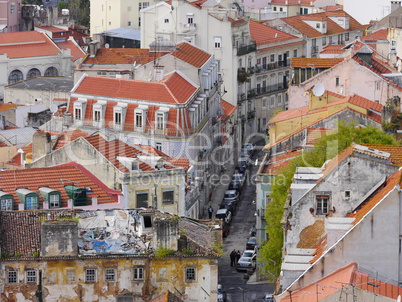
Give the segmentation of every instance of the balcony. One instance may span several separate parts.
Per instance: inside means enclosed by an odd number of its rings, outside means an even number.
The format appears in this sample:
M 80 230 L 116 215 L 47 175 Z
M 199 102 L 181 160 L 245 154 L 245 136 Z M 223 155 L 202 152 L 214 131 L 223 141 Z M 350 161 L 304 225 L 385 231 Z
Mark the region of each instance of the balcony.
M 249 73 L 247 73 L 246 68 L 242 67 L 238 68 L 238 70 L 237 79 L 239 83 L 249 82 L 250 80 L 249 76 L 250 77 Z
M 240 104 L 247 100 L 247 97 L 245 93 L 242 93 L 238 95 L 238 104 Z
M 290 59 L 288 59 L 286 60 L 278 61 L 260 65 L 261 64 L 256 65 L 254 70 L 255 70 L 256 73 L 266 72 L 272 70 L 288 67 L 290 67 Z
M 251 52 L 257 51 L 256 50 L 256 44 L 255 42 L 251 42 L 253 43 L 247 45 L 241 44 L 241 46 L 237 48 L 237 56 L 245 55 Z
M 253 111 L 249 111 L 247 114 L 247 118 L 250 120 L 255 118 L 255 110 L 251 110 Z
M 277 84 L 265 86 L 260 87 L 252 89 L 247 92 L 247 98 L 255 97 L 258 96 L 270 93 L 277 92 L 288 89 L 288 84 L 282 83 L 281 84 Z

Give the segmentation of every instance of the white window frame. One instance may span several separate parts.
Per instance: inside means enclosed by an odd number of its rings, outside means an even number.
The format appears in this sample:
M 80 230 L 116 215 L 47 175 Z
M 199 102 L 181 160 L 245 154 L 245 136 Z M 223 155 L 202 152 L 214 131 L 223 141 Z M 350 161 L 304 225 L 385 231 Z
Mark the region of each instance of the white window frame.
M 141 111 L 137 111 L 136 109 L 135 114 L 135 128 L 138 129 L 144 129 L 144 113 L 141 109 Z
M 13 199 L 1 199 L 0 204 L 1 202 L 1 210 L 13 210 Z
M 269 105 L 270 103 L 270 108 L 276 107 L 275 106 L 275 96 L 270 96 L 270 101 Z
M 66 272 L 66 279 L 67 283 L 75 283 L 76 281 L 76 273 L 74 269 L 67 269 Z
M 156 149 L 160 151 L 162 151 L 163 144 L 161 143 L 163 142 L 156 142 L 155 145 Z
M 57 208 L 61 207 L 60 200 L 61 202 L 60 194 L 49 194 L 49 208 Z M 56 197 L 58 198 L 55 198 Z
M 156 118 L 155 116 L 156 121 L 155 125 L 157 130 L 164 130 L 165 128 L 165 114 L 162 112 L 158 112 L 157 110 L 156 114 Z
M 282 104 L 282 96 L 283 95 L 279 94 L 277 96 L 277 106 L 281 106 Z
M 112 282 L 116 281 L 117 277 L 116 279 L 116 274 L 117 270 L 114 268 L 106 268 L 105 271 L 105 281 L 108 282 Z
M 30 270 L 26 270 L 26 283 L 30 283 L 35 284 L 37 283 L 37 271 L 33 269 L 28 269 Z
M 92 283 L 97 282 L 97 269 L 91 268 L 86 268 L 85 271 L 85 282 Z
M 316 207 L 316 215 L 325 215 L 329 214 L 329 206 L 330 200 L 329 195 L 316 195 L 315 199 Z
M 188 282 L 195 282 L 197 280 L 196 275 L 197 275 L 197 271 L 196 267 L 186 267 L 185 270 L 185 281 Z
M 174 204 L 175 200 L 175 190 L 173 189 L 163 189 L 162 192 L 162 203 L 165 204 Z M 168 193 L 172 192 L 173 198 L 171 201 L 167 202 L 166 202 L 164 197 L 164 193 L 167 193 L 170 192 Z
M 187 13 L 186 17 L 187 19 L 187 24 L 194 24 L 194 14 L 192 13 Z
M 133 280 L 137 281 L 141 281 L 144 280 L 144 267 L 140 266 L 137 266 L 133 268 Z
M 214 39 L 214 47 L 215 49 L 219 49 L 222 48 L 222 37 L 218 36 L 215 36 Z

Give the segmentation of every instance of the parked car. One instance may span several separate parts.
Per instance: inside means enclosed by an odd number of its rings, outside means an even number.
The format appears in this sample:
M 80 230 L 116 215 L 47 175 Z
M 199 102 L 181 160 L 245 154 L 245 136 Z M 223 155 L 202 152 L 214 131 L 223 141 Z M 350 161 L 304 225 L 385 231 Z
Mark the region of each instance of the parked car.
M 243 174 L 246 172 L 247 168 L 247 166 L 236 166 L 235 170 L 237 174 L 238 173 Z
M 250 163 L 250 159 L 247 157 L 242 157 L 238 158 L 238 165 L 239 167 L 243 167 L 247 168 L 248 167 Z
M 243 186 L 245 182 L 245 176 L 244 174 L 236 173 L 238 174 L 233 174 L 232 177 L 231 181 L 234 182 L 238 182 Z
M 226 293 L 223 289 L 221 284 L 218 284 L 218 288 L 217 295 L 218 293 L 217 297 L 218 295 L 217 299 L 217 302 L 226 302 Z
M 227 209 L 218 209 L 215 216 L 220 219 L 224 220 L 227 224 L 230 224 L 232 217 L 232 213 Z
M 235 190 L 239 192 L 239 195 L 242 190 L 242 186 L 241 183 L 237 182 L 230 182 L 229 186 L 229 190 Z
M 237 271 L 246 270 L 255 270 L 256 266 L 256 263 L 255 258 L 247 257 L 241 257 L 237 263 L 236 267 Z
M 271 294 L 266 294 L 263 301 L 266 302 L 275 302 L 274 296 Z
M 232 214 L 233 215 L 237 214 L 236 213 L 236 203 L 235 205 L 234 201 L 227 201 L 229 202 L 224 202 L 220 204 L 219 209 L 225 209 L 229 210 Z
M 256 257 L 256 248 L 252 250 L 245 250 L 242 255 L 242 257 L 249 257 L 255 259 Z
M 224 194 L 223 201 L 232 201 L 236 203 L 236 205 L 239 199 L 239 195 L 240 195 L 238 191 L 234 190 L 226 190 Z
M 246 250 L 251 250 L 255 249 L 257 242 L 257 238 L 255 237 L 249 237 L 247 242 L 246 245 Z
M 250 159 L 251 155 L 249 150 L 247 149 L 242 149 L 240 154 L 240 158 L 244 158 L 242 157 L 249 159 Z

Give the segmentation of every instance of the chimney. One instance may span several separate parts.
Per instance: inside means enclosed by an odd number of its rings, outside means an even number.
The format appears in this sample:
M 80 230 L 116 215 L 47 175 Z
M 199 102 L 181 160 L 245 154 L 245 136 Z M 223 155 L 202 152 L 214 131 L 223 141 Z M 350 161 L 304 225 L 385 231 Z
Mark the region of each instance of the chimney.
M 391 13 L 395 11 L 396 10 L 401 7 L 401 1 L 391 1 Z
M 165 218 L 154 219 L 154 227 L 155 233 L 154 242 L 156 247 L 161 247 L 169 249 L 176 251 L 178 250 L 178 221 L 173 219 Z
M 98 49 L 99 47 L 99 42 L 95 40 L 95 41 L 90 42 L 89 47 L 90 58 L 91 57 L 95 57 Z
M 369 66 L 373 65 L 372 64 L 372 59 L 373 51 L 366 45 L 364 45 L 357 53 L 359 59 L 365 63 Z
M 41 157 L 46 155 L 50 153 L 51 149 L 51 137 L 49 133 L 42 132 L 38 132 L 33 135 L 32 150 L 32 160 L 33 162 Z

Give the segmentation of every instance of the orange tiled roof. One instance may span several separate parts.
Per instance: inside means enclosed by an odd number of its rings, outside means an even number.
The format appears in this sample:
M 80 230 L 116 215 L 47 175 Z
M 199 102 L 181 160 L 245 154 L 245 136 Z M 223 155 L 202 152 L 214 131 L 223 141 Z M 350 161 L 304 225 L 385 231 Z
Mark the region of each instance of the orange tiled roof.
M 390 153 L 390 159 L 394 164 L 398 166 L 402 166 L 402 145 L 385 145 L 367 144 L 362 144 L 365 146 L 372 149 L 375 149 L 389 153 Z
M 347 50 L 343 49 L 345 46 L 346 45 L 338 44 L 340 45 L 333 44 L 329 44 L 324 46 L 320 53 L 323 54 L 341 54 L 345 52 Z
M 63 29 L 53 26 L 38 26 L 40 27 L 35 27 L 37 28 L 48 31 L 55 33 L 64 32 L 68 32 L 68 30 Z
M 49 187 L 61 193 L 62 207 L 67 207 L 69 198 L 64 187 L 66 185 L 76 185 L 82 188 L 89 187 L 93 190 L 87 193 L 89 204 L 91 204 L 91 197 L 98 197 L 98 204 L 117 203 L 117 196 L 122 192 L 110 189 L 92 174 L 82 166 L 77 163 L 72 162 L 56 166 L 26 169 L 0 171 L 1 182 L 0 189 L 1 190 L 14 196 L 14 209 L 17 209 L 20 202 L 15 190 L 21 188 L 25 188 L 39 194 L 40 208 L 43 208 L 43 197 L 38 193 L 38 188 L 43 187 Z
M 229 103 L 223 100 L 221 100 L 221 106 L 223 113 L 221 117 L 222 120 L 224 120 L 228 117 L 235 111 L 237 107 L 232 105 Z
M 383 40 L 387 40 L 388 34 L 388 29 L 386 28 L 384 29 L 380 29 L 367 35 L 360 38 L 361 41 L 374 41 Z
M 314 6 L 314 4 L 315 0 L 311 1 L 312 0 L 271 0 L 271 6 L 272 4 L 283 5 L 293 5 L 310 6 Z
M 294 68 L 330 68 L 336 65 L 344 60 L 343 58 L 300 58 L 296 57 L 298 58 L 292 58 L 291 61 L 291 66 Z
M 72 56 L 71 61 L 74 62 L 79 59 L 84 57 L 86 54 L 82 49 L 82 48 L 77 45 L 72 41 L 71 40 L 67 40 L 64 42 L 58 42 L 57 45 L 62 49 L 67 50 L 65 49 L 70 49 L 71 53 Z
M 252 40 L 256 42 L 257 46 L 272 43 L 283 42 L 295 39 L 298 39 L 298 37 L 278 30 L 256 21 L 250 20 L 249 26 L 250 28 L 250 32 Z
M 334 129 L 324 128 L 316 128 L 310 127 L 308 128 L 307 129 L 307 140 L 306 145 L 313 145 L 315 144 L 327 134 Z
M 72 92 L 74 93 L 107 97 L 113 97 L 127 99 L 145 100 L 148 101 L 181 104 L 185 103 L 198 89 L 176 72 L 173 72 L 160 82 L 155 82 L 116 78 L 112 78 L 97 76 L 86 76 Z
M 60 50 L 45 33 L 40 33 L 36 31 L 25 31 L 21 32 L 0 33 L 0 54 L 7 54 L 8 58 L 14 59 L 19 58 L 29 57 L 50 56 L 54 56 L 59 54 L 62 52 Z
M 188 158 L 172 158 L 168 160 L 168 162 L 178 167 L 180 167 L 186 169 L 186 170 L 189 169 L 190 165 L 190 162 Z
M 338 10 L 336 11 L 330 11 L 319 13 L 314 14 L 300 15 L 289 17 L 283 18 L 281 19 L 292 27 L 299 31 L 308 38 L 312 38 L 329 35 L 334 35 L 347 32 L 359 30 L 364 30 L 364 26 L 359 23 L 352 17 L 343 10 Z M 304 20 L 310 20 L 315 17 L 319 17 L 322 16 L 326 17 L 327 25 L 327 33 L 323 34 L 314 28 L 303 21 Z M 349 30 L 346 30 L 330 19 L 329 17 L 335 17 L 337 16 L 345 16 L 349 17 Z
M 154 60 L 160 56 L 167 53 L 167 52 L 158 53 L 152 52 L 148 49 L 130 48 L 99 48 L 95 56 L 91 58 L 88 54 L 81 64 L 132 64 L 135 62 L 142 65 L 150 62 Z
M 289 165 L 291 160 L 292 160 L 298 156 L 302 153 L 302 152 L 301 148 L 297 150 L 293 150 L 289 152 L 285 152 L 284 154 L 273 156 L 270 158 L 268 164 L 264 166 L 264 167 L 261 172 L 262 174 L 271 175 L 276 175 L 282 170 Z
M 14 108 L 18 106 L 25 106 L 20 104 L 6 103 L 0 103 L 0 112 L 3 112 Z
M 231 27 L 239 26 L 247 23 L 247 21 L 239 17 L 240 18 L 235 19 L 228 17 L 228 21 L 231 22 Z
M 195 46 L 189 43 L 185 42 L 179 44 L 177 44 L 175 49 L 171 54 L 175 57 L 192 65 L 195 67 L 200 68 L 211 58 L 211 55 L 207 53 Z

